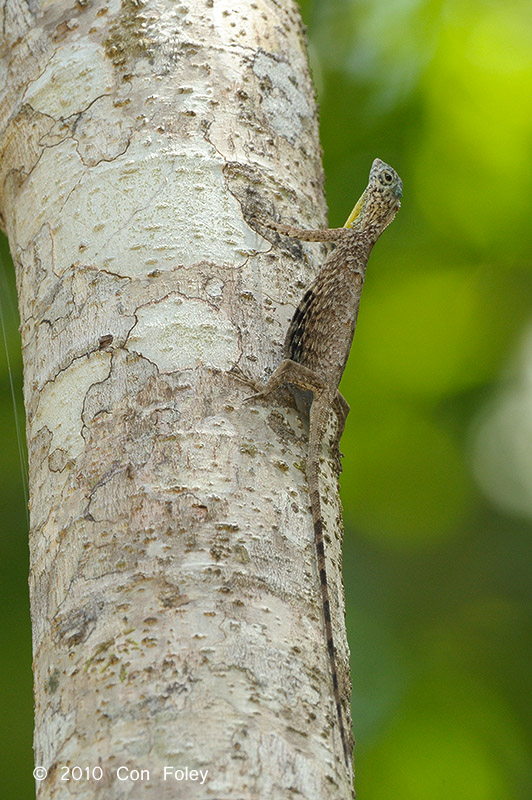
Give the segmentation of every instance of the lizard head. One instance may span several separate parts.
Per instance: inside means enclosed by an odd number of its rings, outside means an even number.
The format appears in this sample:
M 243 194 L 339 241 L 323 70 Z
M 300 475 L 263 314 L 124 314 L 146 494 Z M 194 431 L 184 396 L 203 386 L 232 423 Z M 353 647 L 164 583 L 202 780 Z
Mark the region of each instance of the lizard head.
M 399 208 L 402 195 L 402 181 L 394 169 L 380 159 L 375 159 L 371 167 L 368 185 L 352 211 L 344 227 L 367 233 L 374 242 L 383 231 L 393 220 Z

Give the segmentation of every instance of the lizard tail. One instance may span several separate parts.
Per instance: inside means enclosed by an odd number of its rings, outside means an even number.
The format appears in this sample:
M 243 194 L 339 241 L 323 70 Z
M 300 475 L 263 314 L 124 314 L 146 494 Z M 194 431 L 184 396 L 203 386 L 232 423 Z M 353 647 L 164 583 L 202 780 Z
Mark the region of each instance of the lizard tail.
M 334 643 L 330 604 L 328 580 L 327 578 L 322 515 L 319 488 L 319 449 L 320 441 L 312 441 L 312 431 L 321 431 L 324 427 L 315 424 L 318 420 L 312 420 L 312 412 L 318 404 L 315 400 L 311 409 L 311 440 L 309 444 L 309 455 L 307 463 L 307 477 L 313 521 L 315 543 L 317 554 L 317 561 L 321 592 L 325 630 L 333 688 L 334 699 L 337 712 L 340 734 L 347 768 L 350 769 L 351 754 L 341 704 L 335 648 Z M 319 408 L 315 410 L 319 413 Z

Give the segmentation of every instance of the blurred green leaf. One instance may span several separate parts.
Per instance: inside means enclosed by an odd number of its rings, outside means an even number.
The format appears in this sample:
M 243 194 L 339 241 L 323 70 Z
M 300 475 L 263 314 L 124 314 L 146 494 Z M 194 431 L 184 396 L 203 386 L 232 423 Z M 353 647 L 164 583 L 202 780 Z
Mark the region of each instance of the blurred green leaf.
M 456 394 L 493 380 L 515 336 L 517 326 L 523 314 L 520 301 L 514 289 L 501 284 L 500 273 L 482 265 L 474 269 L 448 267 L 435 269 L 429 264 L 422 270 L 414 270 L 401 263 L 377 267 L 377 258 L 370 268 L 379 272 L 379 280 L 371 283 L 372 290 L 364 295 L 355 347 L 358 369 L 367 370 L 369 380 L 394 393 L 430 399 Z M 348 373 L 349 380 L 356 380 L 355 376 Z
M 470 511 L 469 483 L 461 454 L 450 436 L 427 418 L 402 406 L 382 405 L 375 408 L 373 414 L 367 413 L 363 424 L 354 429 L 350 426 L 346 435 L 349 458 L 345 463 L 342 485 L 345 508 L 349 524 L 354 525 L 359 535 L 373 537 L 394 547 L 421 547 L 455 534 Z
M 450 797 L 462 800 L 524 800 L 523 787 L 526 776 L 526 754 L 522 742 L 522 731 L 504 708 L 504 703 L 477 678 L 448 670 L 437 671 L 412 687 L 411 692 L 380 741 L 366 758 L 364 772 L 358 776 L 359 790 L 377 800 L 403 797 L 412 800 L 446 800 Z

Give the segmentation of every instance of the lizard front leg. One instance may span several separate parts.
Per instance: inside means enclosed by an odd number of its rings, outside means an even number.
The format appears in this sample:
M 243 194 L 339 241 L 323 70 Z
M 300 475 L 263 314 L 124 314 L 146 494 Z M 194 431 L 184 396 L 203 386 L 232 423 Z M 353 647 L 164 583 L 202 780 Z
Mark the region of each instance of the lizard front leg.
M 260 216 L 256 216 L 252 219 L 262 226 L 284 235 L 304 241 L 317 242 L 326 242 L 328 241 L 337 242 L 349 236 L 349 230 L 345 228 L 315 229 L 304 229 L 287 224 L 279 223 L 271 219 Z

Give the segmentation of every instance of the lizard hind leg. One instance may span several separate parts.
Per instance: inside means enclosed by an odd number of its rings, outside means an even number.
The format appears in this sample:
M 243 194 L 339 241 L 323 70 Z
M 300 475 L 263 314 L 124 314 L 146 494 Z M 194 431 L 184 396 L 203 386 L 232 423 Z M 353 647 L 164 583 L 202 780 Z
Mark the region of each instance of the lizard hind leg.
M 335 412 L 337 420 L 337 428 L 332 447 L 332 452 L 336 470 L 338 474 L 342 474 L 342 454 L 340 450 L 340 441 L 344 431 L 345 423 L 350 410 L 349 405 L 341 393 L 337 390 L 333 403 L 333 408 Z
M 316 493 L 315 503 L 313 503 L 313 513 L 319 509 L 320 503 L 318 485 L 319 465 L 322 445 L 332 403 L 329 392 L 325 390 L 315 394 L 310 413 L 309 442 L 309 447 L 307 461 L 307 478 L 311 495 Z
M 274 371 L 263 390 L 245 399 L 244 403 L 251 400 L 264 399 L 286 383 L 290 383 L 298 388 L 313 392 L 315 397 L 319 394 L 323 393 L 326 387 L 325 381 L 316 373 L 308 368 L 290 359 L 284 359 L 278 367 Z

